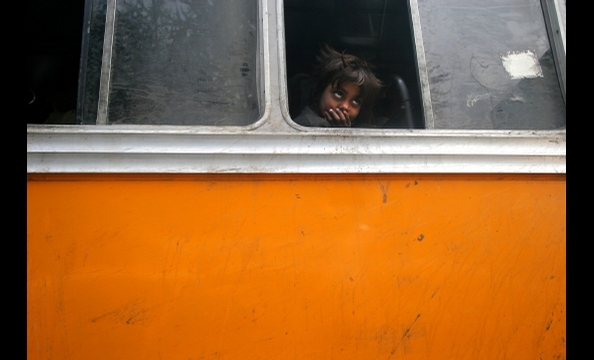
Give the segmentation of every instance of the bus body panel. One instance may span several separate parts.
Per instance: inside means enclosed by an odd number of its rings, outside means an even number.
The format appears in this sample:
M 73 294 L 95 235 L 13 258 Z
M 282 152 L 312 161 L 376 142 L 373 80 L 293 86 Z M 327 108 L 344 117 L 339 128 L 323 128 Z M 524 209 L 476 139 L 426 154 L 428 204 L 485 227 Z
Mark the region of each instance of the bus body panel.
M 27 185 L 27 259 L 28 359 L 457 359 L 565 359 L 566 261 L 566 175 L 442 175 L 386 174 L 338 175 L 93 175 L 29 174 Z

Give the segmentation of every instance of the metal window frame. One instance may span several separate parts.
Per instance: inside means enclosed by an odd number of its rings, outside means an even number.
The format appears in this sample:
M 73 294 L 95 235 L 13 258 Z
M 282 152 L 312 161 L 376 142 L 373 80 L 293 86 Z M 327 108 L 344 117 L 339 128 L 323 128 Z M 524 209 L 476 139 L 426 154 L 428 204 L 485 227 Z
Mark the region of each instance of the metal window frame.
M 442 130 L 307 128 L 295 123 L 288 117 L 284 46 L 283 0 L 260 0 L 260 10 L 262 75 L 265 109 L 262 118 L 252 125 L 242 127 L 124 125 L 27 125 L 27 172 L 32 173 L 294 173 L 498 173 L 566 174 L 566 131 Z
M 566 102 L 566 5 L 565 0 L 541 0 L 541 4 L 552 50 L 561 89 L 564 101 Z

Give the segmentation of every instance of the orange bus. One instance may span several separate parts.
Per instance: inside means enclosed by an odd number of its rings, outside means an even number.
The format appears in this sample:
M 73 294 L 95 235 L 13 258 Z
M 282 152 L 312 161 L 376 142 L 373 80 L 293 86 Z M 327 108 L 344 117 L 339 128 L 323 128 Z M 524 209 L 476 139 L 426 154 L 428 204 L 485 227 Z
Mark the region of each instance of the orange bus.
M 31 1 L 29 9 L 32 45 L 27 60 L 27 359 L 491 359 L 566 359 L 566 5 L 564 0 L 160 0 Z M 308 75 L 321 43 L 368 58 L 386 87 L 370 121 L 348 128 L 303 126 L 292 121 L 308 99 Z

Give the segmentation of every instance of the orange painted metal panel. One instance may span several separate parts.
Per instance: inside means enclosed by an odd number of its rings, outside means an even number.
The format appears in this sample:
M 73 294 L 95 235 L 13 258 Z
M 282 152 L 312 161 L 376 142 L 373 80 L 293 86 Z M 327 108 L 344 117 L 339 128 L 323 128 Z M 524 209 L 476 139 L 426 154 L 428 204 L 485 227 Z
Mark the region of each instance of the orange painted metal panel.
M 566 259 L 565 176 L 405 175 L 302 175 L 100 176 L 30 175 L 28 181 L 28 359 L 473 359 L 565 359 Z

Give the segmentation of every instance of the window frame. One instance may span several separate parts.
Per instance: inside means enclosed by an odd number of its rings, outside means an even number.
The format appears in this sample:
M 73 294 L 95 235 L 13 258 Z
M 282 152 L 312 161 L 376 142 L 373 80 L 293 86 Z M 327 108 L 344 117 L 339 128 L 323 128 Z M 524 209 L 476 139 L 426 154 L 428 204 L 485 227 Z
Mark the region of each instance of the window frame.
M 32 173 L 292 173 L 472 173 L 566 174 L 566 130 L 532 130 L 520 131 L 498 130 L 372 129 L 329 128 L 308 128 L 295 123 L 289 118 L 285 62 L 283 0 L 260 0 L 261 80 L 264 94 L 264 112 L 261 118 L 251 125 L 216 127 L 212 126 L 130 125 L 27 125 L 27 172 Z M 558 0 L 542 0 L 554 5 Z M 410 0 L 413 11 L 417 0 Z M 415 30 L 415 37 L 422 36 L 420 32 Z
M 543 9 L 545 24 L 546 25 L 550 43 L 561 88 L 563 99 L 566 104 L 566 5 L 564 0 L 541 0 L 541 5 Z

